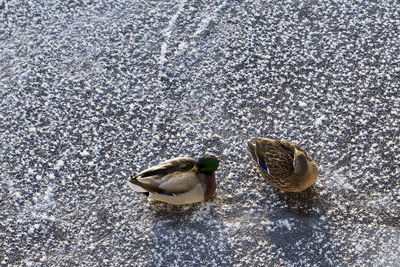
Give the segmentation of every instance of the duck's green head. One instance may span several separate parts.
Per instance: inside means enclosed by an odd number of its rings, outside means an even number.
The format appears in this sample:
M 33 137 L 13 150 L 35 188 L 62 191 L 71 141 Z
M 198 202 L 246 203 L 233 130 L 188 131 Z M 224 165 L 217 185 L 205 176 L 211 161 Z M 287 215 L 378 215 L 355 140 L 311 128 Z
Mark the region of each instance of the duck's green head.
M 216 171 L 218 167 L 219 163 L 219 161 L 215 156 L 211 155 L 207 155 L 198 160 L 197 166 L 198 172 L 203 173 L 212 173 Z

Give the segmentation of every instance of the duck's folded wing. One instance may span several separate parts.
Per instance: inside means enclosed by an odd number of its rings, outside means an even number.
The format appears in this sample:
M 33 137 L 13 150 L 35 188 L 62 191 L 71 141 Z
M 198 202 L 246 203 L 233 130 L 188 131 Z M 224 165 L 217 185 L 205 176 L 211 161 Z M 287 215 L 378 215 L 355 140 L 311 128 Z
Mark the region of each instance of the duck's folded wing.
M 271 157 L 271 155 L 266 155 L 263 159 L 265 163 L 265 164 L 268 168 L 269 172 L 268 174 L 271 176 L 276 177 L 285 177 L 291 174 L 293 171 L 292 161 L 288 160 L 288 158 L 278 157 Z
M 185 172 L 190 170 L 195 166 L 197 162 L 193 158 L 185 157 L 178 157 L 180 158 L 176 158 L 165 161 L 154 167 L 147 169 L 136 175 L 135 174 L 135 178 L 138 177 L 144 178 L 145 177 L 149 177 L 153 176 L 161 178 L 161 177 L 177 172 Z
M 291 143 L 286 141 L 277 141 L 272 142 L 269 140 L 264 140 L 260 139 L 262 140 L 257 140 L 256 151 L 257 156 L 260 162 L 259 163 L 260 167 L 268 173 L 268 175 L 275 177 L 283 177 L 287 176 L 293 172 L 293 156 L 291 150 Z

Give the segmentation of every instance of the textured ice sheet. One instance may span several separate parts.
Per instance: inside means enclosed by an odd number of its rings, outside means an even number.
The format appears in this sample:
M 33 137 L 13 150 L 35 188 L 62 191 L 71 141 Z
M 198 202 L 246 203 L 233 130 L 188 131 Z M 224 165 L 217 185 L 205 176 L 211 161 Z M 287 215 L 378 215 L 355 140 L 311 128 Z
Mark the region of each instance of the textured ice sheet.
M 395 1 L 219 1 L 200 2 L 182 1 L 44 1 L 3 1 L 0 5 L 0 239 L 0 261 L 1 265 L 86 266 L 124 265 L 165 266 L 312 266 L 400 266 L 400 219 L 400 139 L 400 39 L 400 4 Z M 168 158 L 179 156 L 200 157 L 206 153 L 213 153 L 221 159 L 216 197 L 206 203 L 179 207 L 148 201 L 143 195 L 132 192 L 126 185 L 126 179 L 132 174 Z M 316 185 L 320 193 L 311 201 L 294 201 L 270 187 L 257 172 L 246 153 L 245 143 L 252 136 L 289 139 L 303 145 L 318 163 L 320 172 Z

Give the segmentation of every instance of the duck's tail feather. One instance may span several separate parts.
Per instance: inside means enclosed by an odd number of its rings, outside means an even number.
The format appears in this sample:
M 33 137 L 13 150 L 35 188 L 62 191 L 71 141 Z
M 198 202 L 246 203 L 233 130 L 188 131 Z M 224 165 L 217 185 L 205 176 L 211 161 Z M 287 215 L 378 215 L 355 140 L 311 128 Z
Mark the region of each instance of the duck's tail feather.
M 132 189 L 137 192 L 146 193 L 146 192 L 148 193 L 149 191 L 142 187 L 141 183 L 138 181 L 133 177 L 132 177 L 128 180 L 128 184 L 131 188 Z

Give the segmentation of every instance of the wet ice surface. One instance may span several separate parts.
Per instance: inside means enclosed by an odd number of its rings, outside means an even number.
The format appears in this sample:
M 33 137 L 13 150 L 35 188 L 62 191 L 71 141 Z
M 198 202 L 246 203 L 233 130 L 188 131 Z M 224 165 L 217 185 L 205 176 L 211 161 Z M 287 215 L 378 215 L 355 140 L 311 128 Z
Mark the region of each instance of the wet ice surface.
M 96 266 L 112 265 L 247 266 L 400 266 L 400 183 L 399 159 L 400 139 L 399 53 L 400 3 L 385 2 L 379 4 L 365 1 L 334 3 L 314 1 L 280 2 L 236 1 L 190 2 L 128 1 L 23 3 L 8 0 L 0 5 L 0 150 L 0 206 L 0 263 L 9 265 Z M 134 173 L 168 158 L 179 156 L 200 157 L 206 153 L 213 153 L 222 160 L 217 175 L 217 195 L 209 202 L 180 207 L 150 201 L 126 187 L 126 179 Z M 319 165 L 320 174 L 316 184 L 319 194 L 312 199 L 293 199 L 270 187 L 257 172 L 246 153 L 245 143 L 252 136 L 288 139 L 304 146 Z

